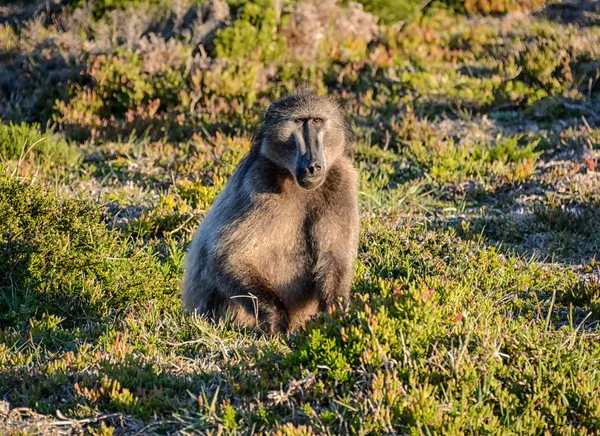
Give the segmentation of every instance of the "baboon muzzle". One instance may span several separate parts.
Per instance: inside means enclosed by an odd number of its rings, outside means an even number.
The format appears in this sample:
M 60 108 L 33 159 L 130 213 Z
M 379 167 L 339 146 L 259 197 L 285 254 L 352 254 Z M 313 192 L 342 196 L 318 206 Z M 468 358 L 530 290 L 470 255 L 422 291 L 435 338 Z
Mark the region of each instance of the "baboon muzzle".
M 309 119 L 303 124 L 302 135 L 296 135 L 296 139 L 298 146 L 299 155 L 296 168 L 296 178 L 299 185 L 306 189 L 313 189 L 319 186 L 324 179 L 325 172 L 323 156 L 321 135 L 318 134 L 318 128 Z

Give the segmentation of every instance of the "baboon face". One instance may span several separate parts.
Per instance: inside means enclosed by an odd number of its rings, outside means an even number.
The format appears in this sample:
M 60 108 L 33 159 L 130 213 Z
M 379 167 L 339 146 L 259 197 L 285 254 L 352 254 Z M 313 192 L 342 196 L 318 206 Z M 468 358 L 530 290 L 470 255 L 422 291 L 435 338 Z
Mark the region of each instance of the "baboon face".
M 307 190 L 319 188 L 326 179 L 328 170 L 343 153 L 345 148 L 347 127 L 346 122 L 337 103 L 328 98 L 306 93 L 283 98 L 270 106 L 266 113 L 261 131 L 261 152 L 274 163 L 290 172 L 299 186 Z

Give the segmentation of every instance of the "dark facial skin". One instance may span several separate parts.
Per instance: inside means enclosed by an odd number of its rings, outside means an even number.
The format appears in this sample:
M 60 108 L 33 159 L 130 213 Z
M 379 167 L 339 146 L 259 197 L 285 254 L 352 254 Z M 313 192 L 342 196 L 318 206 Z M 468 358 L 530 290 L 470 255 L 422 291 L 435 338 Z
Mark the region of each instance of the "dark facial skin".
M 314 189 L 321 185 L 325 178 L 325 164 L 323 150 L 323 140 L 324 133 L 323 129 L 324 121 L 322 118 L 299 118 L 294 121 L 297 127 L 293 133 L 293 137 L 296 144 L 298 155 L 296 162 L 295 177 L 298 184 L 305 189 Z

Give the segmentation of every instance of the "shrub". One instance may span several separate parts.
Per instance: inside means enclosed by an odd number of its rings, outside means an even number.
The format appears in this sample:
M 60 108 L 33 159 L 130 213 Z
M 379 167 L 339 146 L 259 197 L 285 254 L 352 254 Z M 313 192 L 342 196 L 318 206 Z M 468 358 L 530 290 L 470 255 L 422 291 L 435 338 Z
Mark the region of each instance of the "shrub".
M 145 102 L 153 95 L 153 88 L 143 73 L 143 66 L 140 57 L 134 53 L 122 52 L 111 56 L 102 55 L 95 59 L 89 67 L 88 72 L 94 83 L 94 90 L 99 97 L 101 106 L 97 112 L 101 117 L 107 117 L 111 115 L 122 116 L 127 110 Z
M 525 11 L 537 8 L 543 5 L 546 0 L 457 0 L 451 0 L 451 3 L 457 4 L 460 6 L 464 7 L 464 10 L 471 13 L 490 14 L 495 14 L 519 11 Z
M 250 2 L 246 2 L 239 13 L 239 17 L 232 25 L 218 31 L 214 40 L 216 57 L 243 58 L 259 59 L 263 61 L 275 61 L 284 54 L 286 50 L 285 39 L 277 34 L 277 21 L 278 17 L 272 0 L 254 0 Z
M 428 172 L 433 179 L 443 182 L 458 181 L 489 176 L 501 178 L 508 182 L 525 180 L 533 175 L 538 154 L 535 150 L 539 141 L 530 142 L 523 146 L 519 146 L 520 136 L 514 136 L 499 140 L 494 144 L 479 143 L 456 145 L 450 140 L 444 141 L 428 146 L 419 141 L 410 141 L 407 145 L 405 152 L 412 160 Z
M 187 80 L 182 71 L 166 66 L 153 75 L 144 70 L 144 65 L 139 55 L 125 51 L 120 51 L 114 54 L 99 56 L 88 65 L 87 76 L 92 82 L 85 86 L 74 85 L 71 89 L 71 99 L 67 101 L 57 101 L 54 118 L 70 137 L 81 139 L 101 133 L 106 134 L 109 130 L 114 137 L 126 131 L 136 130 L 140 132 L 153 127 L 164 135 L 164 131 L 171 126 L 181 124 L 176 109 L 180 100 L 180 93 L 186 88 Z
M 218 123 L 221 129 L 231 128 L 235 124 L 249 125 L 257 122 L 262 107 L 256 104 L 259 95 L 267 91 L 264 65 L 261 61 L 236 59 L 229 62 L 216 62 L 207 68 L 200 68 L 191 72 L 183 66 L 179 67 L 161 66 L 158 71 L 149 71 L 142 58 L 136 53 L 121 50 L 113 54 L 99 56 L 89 63 L 86 73 L 88 81 L 83 87 L 78 84 L 71 86 L 71 99 L 57 101 L 54 119 L 70 138 L 85 139 L 91 136 L 114 139 L 132 132 L 148 133 L 155 138 L 179 139 L 191 135 L 191 129 L 201 123 L 207 124 Z
M 95 18 L 98 19 L 104 16 L 109 11 L 116 9 L 124 9 L 128 6 L 132 5 L 149 4 L 158 4 L 165 3 L 165 0 L 95 0 L 93 3 L 93 13 Z M 89 0 L 67 0 L 65 3 L 77 8 L 83 7 Z
M 68 199 L 29 184 L 18 181 L 0 174 L 0 294 L 0 324 L 10 325 L 27 317 L 31 314 L 47 312 L 64 318 L 68 325 L 82 318 L 100 318 L 125 311 L 130 307 L 153 302 L 160 307 L 171 306 L 176 301 L 178 266 L 159 263 L 148 249 L 120 239 L 117 232 L 109 231 L 103 221 L 100 208 L 84 200 Z
M 398 21 L 409 18 L 417 9 L 422 2 L 419 0 L 358 0 L 364 7 L 366 11 L 370 12 L 378 16 L 384 21 L 389 23 Z

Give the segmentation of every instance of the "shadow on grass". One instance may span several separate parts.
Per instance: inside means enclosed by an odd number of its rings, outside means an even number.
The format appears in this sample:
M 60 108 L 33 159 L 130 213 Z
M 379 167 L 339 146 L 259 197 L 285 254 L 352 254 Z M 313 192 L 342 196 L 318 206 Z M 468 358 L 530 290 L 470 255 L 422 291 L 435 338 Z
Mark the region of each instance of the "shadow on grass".
M 600 1 L 596 0 L 573 0 L 575 1 L 555 2 L 548 4 L 540 11 L 535 13 L 536 16 L 560 23 L 567 24 L 574 24 L 583 27 L 588 27 L 600 25 Z
M 51 121 L 55 103 L 59 99 L 69 99 L 69 89 L 72 84 L 82 82 L 81 73 L 85 68 L 74 58 L 69 58 L 60 54 L 52 41 L 41 41 L 30 53 L 22 53 L 15 50 L 8 50 L 0 51 L 0 118 L 10 121 L 21 122 L 39 122 L 44 126 Z
M 489 245 L 499 245 L 508 250 L 512 250 L 524 256 L 570 265 L 581 265 L 600 258 L 600 204 L 596 201 L 585 202 L 572 200 L 567 202 L 560 202 L 551 198 L 544 201 L 536 201 L 529 205 L 532 210 L 520 211 L 518 206 L 511 211 L 503 211 L 494 208 L 491 201 L 471 210 L 464 217 L 445 219 L 437 219 L 434 225 L 440 228 L 453 228 L 461 238 L 471 240 L 481 240 Z M 492 202 L 498 205 L 502 200 L 497 197 Z M 482 210 L 485 216 L 480 215 Z
M 70 351 L 54 352 L 51 359 L 46 356 L 35 358 L 36 371 L 26 366 L 0 371 L 0 398 L 6 399 L 13 408 L 25 407 L 53 418 L 57 413 L 57 409 L 69 418 L 78 419 L 103 414 L 118 413 L 138 421 L 138 426 L 148 424 L 154 431 L 187 428 L 197 430 L 222 427 L 228 413 L 232 412 L 231 403 L 237 397 L 235 407 L 243 410 L 237 416 L 243 420 L 248 428 L 267 423 L 270 416 L 285 415 L 285 410 L 273 404 L 267 415 L 249 403 L 236 404 L 238 400 L 259 394 L 258 386 L 266 390 L 280 388 L 276 365 L 265 365 L 265 349 L 256 357 L 257 349 L 253 346 L 246 350 L 239 348 L 233 350 L 211 351 L 201 345 L 207 338 L 179 343 L 168 342 L 160 347 L 161 356 L 155 359 L 131 350 L 131 344 L 118 332 L 114 346 L 110 350 L 96 342 L 90 347 L 90 341 Z M 254 380 L 253 369 L 243 361 L 233 364 L 226 355 L 233 351 L 237 354 L 243 354 L 248 362 L 261 361 L 261 380 Z M 281 354 L 268 350 L 269 359 L 281 360 Z M 176 349 L 177 360 L 170 363 L 169 358 Z M 122 420 L 113 424 L 117 428 L 124 428 Z M 217 370 L 200 368 L 204 363 Z

